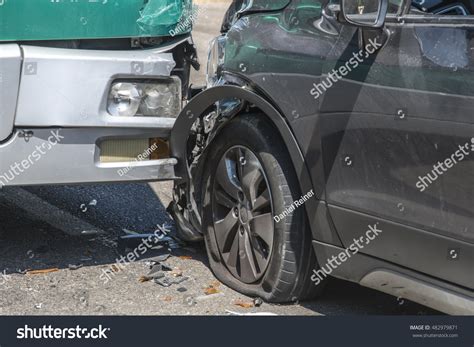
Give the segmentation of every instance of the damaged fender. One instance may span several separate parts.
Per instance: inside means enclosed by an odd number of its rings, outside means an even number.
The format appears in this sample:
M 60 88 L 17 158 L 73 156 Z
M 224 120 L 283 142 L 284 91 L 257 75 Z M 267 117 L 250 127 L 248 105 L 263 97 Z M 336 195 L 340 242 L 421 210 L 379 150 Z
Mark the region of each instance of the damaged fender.
M 289 152 L 300 183 L 301 192 L 310 191 L 313 187 L 304 159 L 296 140 L 284 118 L 268 101 L 253 91 L 239 86 L 224 85 L 208 89 L 195 96 L 181 112 L 172 130 L 170 143 L 171 155 L 178 160 L 175 173 L 179 178 L 176 182 L 176 186 L 186 187 L 187 208 L 200 220 L 196 202 L 193 197 L 192 177 L 188 161 L 187 144 L 193 124 L 200 117 L 213 105 L 218 101 L 225 99 L 238 99 L 249 104 L 254 105 L 269 118 L 278 130 Z M 196 241 L 203 238 L 201 232 L 192 227 L 178 212 L 175 206 L 171 206 L 170 211 L 180 225 L 180 236 L 188 241 Z M 317 199 L 313 199 L 307 202 L 306 208 L 310 216 L 315 216 L 318 203 Z

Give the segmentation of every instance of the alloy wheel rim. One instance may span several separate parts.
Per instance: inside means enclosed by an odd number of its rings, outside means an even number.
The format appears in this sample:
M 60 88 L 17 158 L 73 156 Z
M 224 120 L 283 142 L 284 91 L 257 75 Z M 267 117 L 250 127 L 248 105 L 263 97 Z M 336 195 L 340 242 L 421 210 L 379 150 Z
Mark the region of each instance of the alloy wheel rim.
M 243 146 L 234 146 L 226 151 L 218 164 L 213 187 L 213 193 L 211 199 L 214 228 L 219 251 L 226 266 L 233 276 L 245 283 L 253 283 L 262 278 L 269 264 L 273 249 L 274 234 L 273 209 L 270 189 L 264 170 L 257 156 L 249 149 Z

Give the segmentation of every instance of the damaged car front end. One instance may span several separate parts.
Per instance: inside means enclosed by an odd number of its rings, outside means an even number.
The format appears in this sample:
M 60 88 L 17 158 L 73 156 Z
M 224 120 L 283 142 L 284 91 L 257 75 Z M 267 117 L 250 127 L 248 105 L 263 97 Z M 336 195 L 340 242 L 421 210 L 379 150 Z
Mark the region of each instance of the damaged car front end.
M 172 157 L 177 158 L 174 200 L 169 209 L 177 222 L 180 236 L 187 241 L 205 240 L 212 271 L 225 284 L 247 295 L 275 302 L 287 302 L 315 297 L 320 294 L 328 276 L 348 280 L 452 314 L 474 313 L 472 265 L 473 233 L 472 175 L 474 162 L 466 150 L 472 143 L 473 78 L 474 60 L 469 51 L 474 26 L 471 6 L 465 1 L 462 6 L 448 1 L 439 1 L 422 6 L 416 1 L 320 0 L 241 1 L 235 0 L 226 14 L 221 35 L 211 42 L 207 72 L 207 87 L 192 90 L 193 97 L 178 117 L 171 136 Z M 354 251 L 350 248 L 362 233 L 373 229 L 384 231 L 374 242 Z M 458 174 L 426 176 L 436 162 L 457 165 Z M 454 262 L 443 254 L 453 250 L 464 255 Z M 340 255 L 346 259 L 336 266 L 326 265 Z
M 0 102 L 0 166 L 0 186 L 141 181 L 173 179 L 175 160 L 169 156 L 168 143 L 171 129 L 187 97 L 190 69 L 199 67 L 191 33 L 192 23 L 185 26 L 181 23 L 193 12 L 192 2 L 187 0 L 134 0 L 107 2 L 47 2 L 21 0 L 3 2 L 0 12 Z M 54 147 L 54 155 L 42 155 L 37 148 L 48 148 L 47 139 L 52 130 L 61 132 L 62 139 Z M 11 174 L 11 164 L 25 160 L 37 170 L 25 170 L 19 174 Z
M 209 46 L 206 79 L 207 85 L 200 87 L 193 86 L 190 95 L 197 95 L 184 109 L 175 126 L 171 138 L 172 157 L 179 158 L 176 169 L 178 179 L 175 181 L 174 200 L 170 205 L 168 210 L 177 222 L 178 231 L 182 239 L 191 242 L 199 241 L 203 239 L 199 201 L 201 192 L 194 189 L 200 189 L 203 183 L 199 181 L 203 167 L 207 160 L 206 151 L 220 128 L 243 110 L 257 105 L 268 108 L 269 112 L 277 114 L 276 110 L 270 111 L 274 107 L 255 91 L 251 82 L 243 77 L 228 70 L 223 72 L 225 57 L 228 32 L 239 19 L 247 14 L 270 11 L 279 11 L 289 4 L 289 0 L 281 0 L 270 3 L 265 1 L 234 0 L 225 14 L 221 29 L 221 34 L 212 40 Z M 238 25 L 233 29 L 238 31 Z M 245 70 L 245 63 L 241 67 Z M 242 94 L 242 98 L 235 97 Z

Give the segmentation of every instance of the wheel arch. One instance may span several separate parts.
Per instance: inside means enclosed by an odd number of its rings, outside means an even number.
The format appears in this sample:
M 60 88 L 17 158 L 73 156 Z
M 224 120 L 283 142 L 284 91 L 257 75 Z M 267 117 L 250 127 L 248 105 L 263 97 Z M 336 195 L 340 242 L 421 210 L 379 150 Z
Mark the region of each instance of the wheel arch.
M 175 173 L 179 179 L 177 183 L 189 187 L 192 181 L 187 160 L 188 141 L 193 123 L 217 102 L 224 99 L 233 98 L 239 99 L 253 105 L 264 113 L 277 130 L 283 140 L 290 155 L 298 180 L 301 193 L 305 194 L 314 189 L 316 198 L 308 200 L 304 206 L 313 239 L 340 246 L 340 240 L 329 216 L 325 202 L 320 200 L 322 192 L 314 186 L 302 152 L 295 137 L 288 124 L 286 119 L 273 104 L 255 91 L 248 88 L 234 85 L 224 85 L 208 89 L 196 95 L 181 112 L 172 130 L 170 141 L 171 156 L 178 159 Z M 198 210 L 189 188 L 187 196 L 197 215 Z M 193 239 L 197 238 L 195 234 L 186 238 Z
M 288 150 L 295 170 L 299 180 L 301 192 L 304 193 L 313 189 L 313 185 L 301 151 L 297 142 L 286 120 L 276 108 L 268 101 L 254 91 L 243 87 L 232 85 L 225 85 L 208 89 L 195 96 L 186 106 L 182 111 L 176 121 L 171 133 L 170 142 L 171 156 L 178 159 L 178 164 L 176 167 L 176 176 L 183 180 L 188 180 L 187 157 L 187 143 L 190 133 L 192 127 L 197 118 L 202 116 L 212 105 L 221 100 L 231 98 L 236 98 L 253 105 L 266 115 L 278 131 Z

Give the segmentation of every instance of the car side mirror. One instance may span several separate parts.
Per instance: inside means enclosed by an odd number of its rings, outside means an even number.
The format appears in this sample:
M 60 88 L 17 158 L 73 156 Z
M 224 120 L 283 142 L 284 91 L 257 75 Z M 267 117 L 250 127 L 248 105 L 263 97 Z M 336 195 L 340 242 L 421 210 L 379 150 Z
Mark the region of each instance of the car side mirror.
M 341 11 L 344 18 L 348 23 L 358 26 L 364 27 L 379 28 L 383 26 L 384 24 L 388 9 L 388 0 L 341 0 L 342 4 L 342 7 Z

